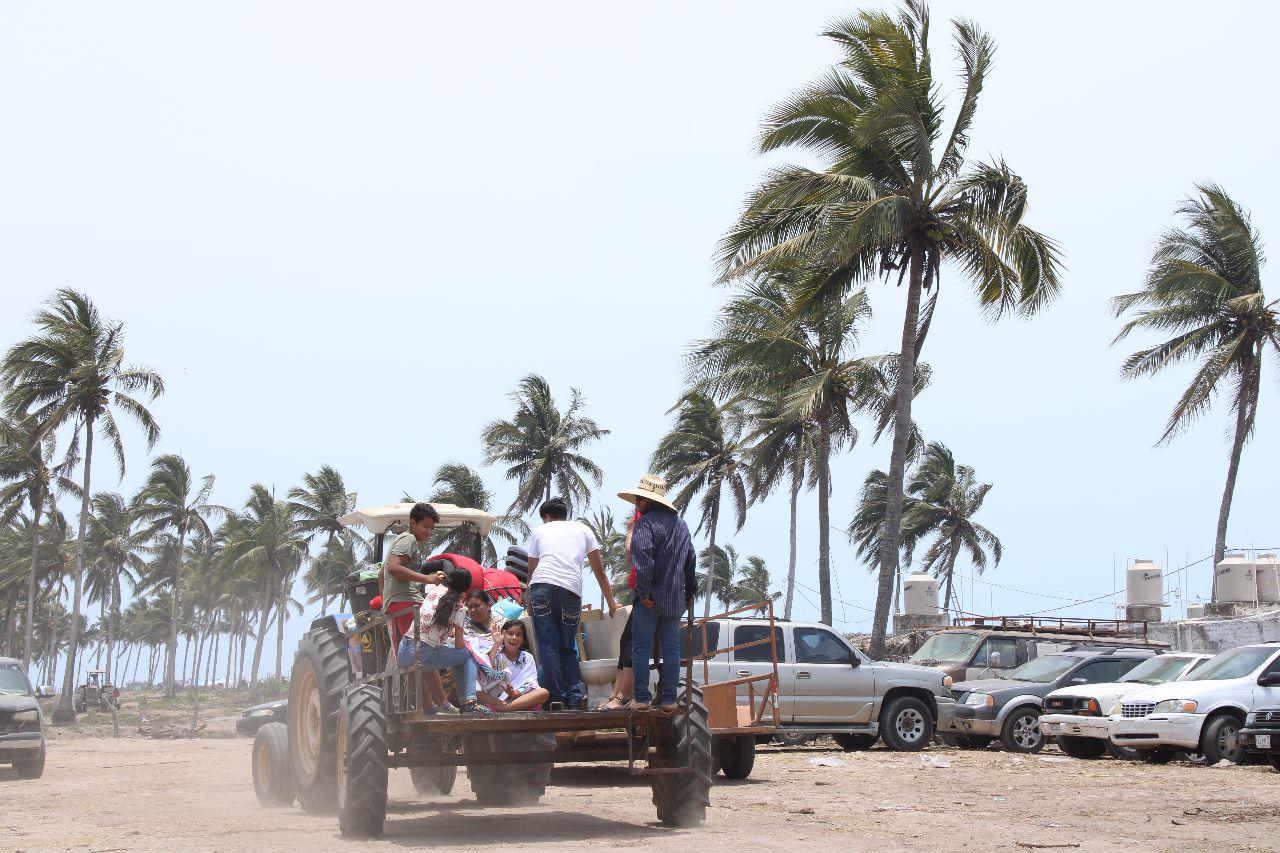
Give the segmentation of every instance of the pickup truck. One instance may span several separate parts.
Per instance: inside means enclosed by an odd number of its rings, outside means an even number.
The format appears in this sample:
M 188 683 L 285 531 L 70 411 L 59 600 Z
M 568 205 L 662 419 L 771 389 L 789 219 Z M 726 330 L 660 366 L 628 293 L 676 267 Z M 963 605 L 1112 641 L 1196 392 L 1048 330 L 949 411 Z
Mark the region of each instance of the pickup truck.
M 782 730 L 788 736 L 828 734 L 845 750 L 867 749 L 881 738 L 890 749 L 916 752 L 930 743 L 940 720 L 948 720 L 954 707 L 950 694 L 951 679 L 936 669 L 908 664 L 872 661 L 831 628 L 822 624 L 776 621 L 774 627 L 774 646 L 767 643 L 732 650 L 708 661 L 710 682 L 722 682 L 772 671 L 771 647 L 777 650 L 779 712 Z M 769 638 L 769 620 L 728 618 L 706 623 L 707 649 L 727 649 Z M 694 680 L 702 680 L 702 663 L 694 663 Z M 695 635 L 694 647 L 702 646 L 701 630 Z M 747 687 L 740 688 L 740 702 L 745 702 Z
M 43 728 L 43 717 L 37 699 L 53 697 L 52 687 L 44 687 L 33 692 L 19 660 L 0 657 L 0 764 L 12 764 L 20 779 L 38 779 L 43 773 L 46 749 Z

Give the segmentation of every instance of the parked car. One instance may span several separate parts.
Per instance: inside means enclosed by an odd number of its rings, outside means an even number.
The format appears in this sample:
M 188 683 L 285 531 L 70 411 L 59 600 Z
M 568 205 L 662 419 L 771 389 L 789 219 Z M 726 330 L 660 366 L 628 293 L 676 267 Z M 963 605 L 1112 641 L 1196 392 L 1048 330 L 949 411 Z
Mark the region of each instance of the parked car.
M 254 736 L 261 727 L 271 722 L 285 722 L 287 718 L 287 700 L 277 700 L 256 705 L 246 709 L 236 721 L 236 729 L 239 734 L 250 737 Z
M 909 664 L 871 661 L 842 636 L 823 624 L 776 621 L 773 631 L 778 657 L 778 703 L 782 730 L 791 738 L 828 734 L 845 750 L 866 749 L 882 738 L 891 749 L 914 752 L 929 744 L 940 721 L 949 718 L 953 705 L 949 691 L 951 679 L 936 669 Z M 735 648 L 710 660 L 710 682 L 726 681 L 769 672 L 773 666 L 769 643 L 738 648 L 744 644 L 769 639 L 769 621 L 762 619 L 720 619 L 707 623 L 707 648 Z M 695 680 L 701 680 L 701 666 L 694 665 Z M 747 686 L 742 686 L 739 701 L 745 701 Z M 701 631 L 695 634 L 695 645 L 701 647 Z
M 1173 653 L 1155 656 L 1138 664 L 1118 682 L 1068 686 L 1051 692 L 1045 697 L 1044 710 L 1039 721 L 1041 733 L 1048 739 L 1055 739 L 1062 750 L 1073 757 L 1088 759 L 1100 758 L 1107 752 L 1118 758 L 1135 759 L 1139 756 L 1131 749 L 1110 742 L 1107 715 L 1111 707 L 1125 695 L 1147 686 L 1166 683 L 1184 677 L 1213 656 L 1207 654 L 1189 653 Z
M 1111 741 L 1118 745 L 1139 750 L 1142 759 L 1155 763 L 1166 763 L 1180 750 L 1202 753 L 1207 764 L 1215 764 L 1224 759 L 1239 763 L 1245 756 L 1238 734 L 1250 709 L 1280 703 L 1280 643 L 1273 642 L 1235 648 L 1217 655 L 1181 680 L 1142 689 L 1126 696 L 1110 709 L 1109 732 Z
M 1248 713 L 1244 727 L 1239 730 L 1238 737 L 1247 753 L 1261 753 L 1274 770 L 1280 771 L 1280 707 L 1274 706 L 1258 708 Z
M 952 692 L 956 702 L 954 715 L 943 732 L 943 740 L 950 745 L 975 749 L 984 748 L 998 738 L 1005 749 L 1016 752 L 1033 753 L 1042 750 L 1045 740 L 1038 725 L 1044 697 L 1054 690 L 1068 686 L 1116 682 L 1141 662 L 1153 656 L 1154 652 L 1147 649 L 1110 648 L 1082 648 L 1036 657 L 1002 677 L 964 682 L 954 685 Z
M 1114 648 L 1118 646 L 1163 650 L 1167 644 L 1148 641 L 1141 635 L 1104 639 L 1084 631 L 1076 633 L 1068 629 L 1056 628 L 1050 629 L 1036 619 L 1027 617 L 1020 619 L 1001 619 L 997 628 L 978 623 L 968 627 L 943 629 L 929 637 L 909 659 L 911 663 L 938 668 L 958 682 L 1001 676 L 1039 656 L 1079 648 Z M 1066 620 L 1045 620 L 1051 622 Z
M 38 699 L 51 698 L 54 694 L 52 687 L 43 686 L 33 691 L 19 660 L 0 657 L 0 765 L 11 763 L 20 779 L 36 779 L 42 775 L 45 762 L 46 747 L 43 729 L 43 718 Z

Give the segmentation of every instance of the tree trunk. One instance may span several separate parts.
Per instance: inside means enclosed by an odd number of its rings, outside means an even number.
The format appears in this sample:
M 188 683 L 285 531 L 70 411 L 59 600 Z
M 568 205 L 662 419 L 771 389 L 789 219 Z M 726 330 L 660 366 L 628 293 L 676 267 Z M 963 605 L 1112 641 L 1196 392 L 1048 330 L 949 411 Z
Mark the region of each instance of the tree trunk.
M 228 624 L 228 640 L 225 681 L 227 690 L 231 689 L 233 682 L 233 671 L 232 667 L 235 653 L 236 641 L 240 616 L 238 603 L 233 608 L 233 618 Z
M 801 488 L 801 479 L 798 473 L 792 479 L 790 503 L 789 559 L 784 612 L 784 619 L 791 620 L 797 563 L 798 496 Z
M 282 667 L 284 632 L 285 624 L 287 619 L 288 597 L 288 591 L 282 581 L 280 596 L 277 606 L 277 626 L 276 649 L 275 676 L 279 680 L 282 676 Z
M 93 415 L 88 415 L 85 422 L 86 438 L 82 485 L 83 491 L 78 527 L 71 623 L 68 641 L 67 661 L 63 689 L 59 704 L 53 716 L 53 722 L 74 724 L 76 718 L 73 700 L 74 680 L 79 638 L 79 629 L 86 549 L 86 531 L 90 508 L 90 492 L 93 443 Z
M 946 583 L 944 601 L 944 612 L 947 626 L 952 624 L 951 609 L 952 594 L 955 566 L 962 543 L 958 534 L 954 534 L 949 551 L 946 569 Z
M 821 616 L 821 623 L 830 626 L 833 622 L 833 615 L 830 562 L 830 497 L 831 491 L 830 472 L 831 443 L 829 414 L 825 406 L 819 414 L 819 441 L 816 462 L 818 485 L 819 562 L 818 573 Z
M 709 616 L 712 597 L 713 597 L 716 579 L 716 556 L 715 542 L 717 529 L 719 504 L 717 500 L 716 507 L 712 514 L 709 531 L 709 559 L 707 583 L 707 592 L 704 607 L 704 619 Z
M 171 653 L 167 662 L 165 681 L 165 694 L 167 698 L 173 698 L 176 694 L 176 687 L 174 683 L 176 672 L 176 660 L 178 627 L 180 608 L 182 556 L 185 540 L 186 522 L 179 524 L 179 536 L 174 558 L 174 564 L 171 581 L 172 591 L 170 616 L 171 620 L 169 642 Z
M 5 656 L 12 656 L 12 648 L 14 641 L 17 620 L 12 617 L 16 608 L 19 591 L 18 586 L 14 585 L 10 592 L 6 606 L 4 619 L 5 635 L 3 648 Z
M 250 686 L 256 685 L 259 671 L 269 616 L 273 600 L 270 581 L 268 578 L 264 584 L 260 616 L 252 663 L 250 679 Z
M 34 626 L 34 611 L 36 592 L 36 582 L 40 533 L 40 519 L 45 499 L 43 482 L 37 488 L 36 500 L 33 502 L 32 541 L 30 552 L 30 563 L 28 577 L 27 610 L 23 659 L 23 668 L 25 673 L 30 666 Z
M 1214 578 L 1212 600 L 1216 601 L 1216 588 L 1217 566 L 1224 558 L 1227 527 L 1243 446 L 1252 428 L 1258 390 L 1258 386 L 1251 383 L 1250 387 L 1242 388 L 1237 413 L 1235 431 L 1225 486 L 1221 503 L 1216 533 L 1214 552 Z M 1255 371 L 1247 361 L 1242 367 L 1242 373 L 1257 380 L 1259 371 Z
M 899 358 L 892 451 L 888 475 L 885 527 L 870 654 L 874 660 L 883 657 L 890 605 L 899 564 L 903 496 L 907 453 L 912 423 L 913 384 L 916 362 L 916 339 L 924 272 L 924 256 L 922 247 L 915 243 L 910 250 L 909 285 Z

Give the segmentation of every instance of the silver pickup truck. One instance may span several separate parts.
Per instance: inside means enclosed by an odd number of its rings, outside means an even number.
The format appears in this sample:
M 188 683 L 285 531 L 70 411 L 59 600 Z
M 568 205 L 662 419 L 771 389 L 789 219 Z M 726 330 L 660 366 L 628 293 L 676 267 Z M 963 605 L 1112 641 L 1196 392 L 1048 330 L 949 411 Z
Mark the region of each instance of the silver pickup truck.
M 778 697 L 781 726 L 786 734 L 829 734 L 845 750 L 870 748 L 879 737 L 892 750 L 917 751 L 929 744 L 941 718 L 949 722 L 954 706 L 950 692 L 951 678 L 934 668 L 906 664 L 872 661 L 831 628 L 821 624 L 777 621 L 774 628 L 779 681 Z M 710 683 L 767 673 L 772 669 L 771 645 L 766 643 L 719 654 L 708 662 Z M 725 649 L 768 638 L 769 624 L 766 619 L 720 619 L 706 624 L 708 650 Z M 693 666 L 695 682 L 704 679 L 700 661 Z M 701 654 L 700 630 L 694 637 L 694 652 Z M 747 687 L 740 688 L 740 702 L 745 702 Z

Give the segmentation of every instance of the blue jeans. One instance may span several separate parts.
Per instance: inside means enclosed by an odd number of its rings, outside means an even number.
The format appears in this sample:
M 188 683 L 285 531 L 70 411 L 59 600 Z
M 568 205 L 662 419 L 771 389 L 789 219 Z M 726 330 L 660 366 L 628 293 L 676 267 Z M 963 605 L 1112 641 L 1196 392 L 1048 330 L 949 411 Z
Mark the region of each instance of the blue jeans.
M 544 687 L 550 694 L 548 702 L 564 702 L 568 707 L 580 703 L 585 697 L 585 691 L 581 682 L 577 646 L 577 641 L 581 616 L 581 598 L 565 588 L 551 584 L 538 583 L 531 586 L 529 594 L 531 612 Z
M 417 650 L 417 661 L 424 669 L 433 670 L 448 668 L 452 670 L 454 684 L 460 702 L 464 703 L 475 698 L 478 671 L 474 658 L 468 650 L 451 647 L 433 647 L 421 642 Z M 397 660 L 402 667 L 408 667 L 414 663 L 414 639 L 410 636 L 404 636 L 401 640 L 397 653 Z
M 659 704 L 673 704 L 676 700 L 676 692 L 681 660 L 679 632 L 681 617 L 660 615 L 657 609 L 649 609 L 637 601 L 632 610 L 632 629 L 633 635 L 632 658 L 634 677 L 634 697 L 637 702 L 651 702 L 649 679 L 654 635 L 656 629 L 661 652 L 660 689 Z

